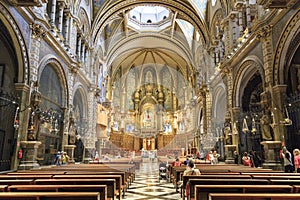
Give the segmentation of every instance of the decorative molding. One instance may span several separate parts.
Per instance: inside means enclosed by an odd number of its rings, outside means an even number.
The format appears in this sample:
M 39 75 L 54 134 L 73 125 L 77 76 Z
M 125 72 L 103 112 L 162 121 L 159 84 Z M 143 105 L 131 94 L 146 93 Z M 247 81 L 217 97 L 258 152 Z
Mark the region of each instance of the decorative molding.
M 46 31 L 44 27 L 39 24 L 31 24 L 30 27 L 32 30 L 32 37 L 35 38 L 40 38 L 45 36 L 46 35 Z
M 43 3 L 47 3 L 49 1 L 45 0 L 9 0 L 9 1 L 13 6 L 26 7 L 32 7 L 36 6 L 39 7 L 43 6 Z
M 257 31 L 256 32 L 257 38 L 260 39 L 264 39 L 270 36 L 272 31 L 272 25 L 266 25 L 264 26 Z
M 263 7 L 265 8 L 273 8 L 278 9 L 287 8 L 287 4 L 289 0 L 258 0 L 257 3 L 259 5 L 265 6 Z
M 19 27 L 14 18 L 6 8 L 0 3 L 0 12 L 5 18 L 10 25 L 14 32 L 15 36 L 19 42 L 18 42 L 20 46 L 19 48 L 23 57 L 23 69 L 20 70 L 20 72 L 23 71 L 23 73 L 22 77 L 24 78 L 24 82 L 29 82 L 29 59 L 27 53 L 27 48 L 24 38 L 23 40 L 23 35 Z M 19 67 L 21 67 L 20 65 Z

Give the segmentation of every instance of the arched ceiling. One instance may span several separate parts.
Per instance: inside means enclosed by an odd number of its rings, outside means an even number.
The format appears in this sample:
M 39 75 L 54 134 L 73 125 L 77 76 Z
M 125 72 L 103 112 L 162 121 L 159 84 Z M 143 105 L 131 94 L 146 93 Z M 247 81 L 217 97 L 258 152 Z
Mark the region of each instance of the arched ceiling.
M 203 5 L 206 5 L 206 0 L 201 1 L 203 4 L 201 8 L 198 3 L 180 0 L 122 0 L 106 0 L 95 15 L 92 27 L 92 32 L 93 44 L 95 51 L 99 58 L 104 63 L 109 76 L 114 79 L 113 75 L 120 71 L 123 75 L 131 66 L 145 66 L 151 64 L 170 67 L 179 72 L 193 85 L 195 82 L 193 74 L 195 74 L 195 66 L 200 65 L 195 62 L 199 56 L 197 50 L 199 46 L 204 47 L 209 43 L 208 29 L 203 19 L 205 14 L 199 14 L 200 10 L 204 10 Z M 170 14 L 161 20 L 147 23 L 135 20 L 130 13 L 131 10 L 140 6 L 159 6 L 168 10 Z
M 97 42 L 98 38 L 105 27 L 110 21 L 115 19 L 117 15 L 123 17 L 125 13 L 134 8 L 138 6 L 150 6 L 148 5 L 155 6 L 160 6 L 165 7 L 174 12 L 177 16 L 172 20 L 178 19 L 182 19 L 187 21 L 192 24 L 199 33 L 200 34 L 202 43 L 205 44 L 207 43 L 209 39 L 207 26 L 203 18 L 199 13 L 199 9 L 194 8 L 196 4 L 193 7 L 188 1 L 178 0 L 133 0 L 106 0 L 99 10 L 95 15 L 93 26 L 92 34 L 95 41 L 93 42 Z M 123 24 L 126 26 L 128 24 Z M 126 19 L 124 22 L 126 23 Z

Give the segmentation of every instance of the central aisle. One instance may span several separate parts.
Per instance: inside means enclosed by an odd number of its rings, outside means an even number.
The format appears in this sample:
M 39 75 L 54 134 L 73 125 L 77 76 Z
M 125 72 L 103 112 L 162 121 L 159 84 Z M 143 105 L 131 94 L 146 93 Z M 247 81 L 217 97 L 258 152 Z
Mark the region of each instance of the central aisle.
M 176 193 L 175 189 L 172 183 L 165 180 L 159 180 L 159 163 L 155 161 L 152 162 L 146 158 L 141 164 L 140 169 L 136 173 L 136 177 L 134 182 L 126 193 L 125 199 L 136 200 L 163 200 L 161 199 L 170 200 L 176 200 L 180 199 L 180 193 Z

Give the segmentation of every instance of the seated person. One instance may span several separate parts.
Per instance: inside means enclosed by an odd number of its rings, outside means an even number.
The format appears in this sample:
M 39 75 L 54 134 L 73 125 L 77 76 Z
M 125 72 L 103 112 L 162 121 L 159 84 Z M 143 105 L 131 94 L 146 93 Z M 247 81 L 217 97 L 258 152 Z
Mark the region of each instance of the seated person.
M 173 162 L 173 166 L 181 166 L 182 163 L 179 161 L 179 157 L 178 159 L 177 157 L 175 162 Z
M 242 159 L 244 167 L 245 166 L 250 166 L 251 168 L 251 161 L 250 157 L 249 157 L 247 152 L 244 152 Z
M 196 169 L 195 166 L 194 162 L 191 160 L 190 160 L 187 166 L 187 168 L 184 172 L 183 175 L 201 175 L 200 171 L 198 170 L 200 169 Z

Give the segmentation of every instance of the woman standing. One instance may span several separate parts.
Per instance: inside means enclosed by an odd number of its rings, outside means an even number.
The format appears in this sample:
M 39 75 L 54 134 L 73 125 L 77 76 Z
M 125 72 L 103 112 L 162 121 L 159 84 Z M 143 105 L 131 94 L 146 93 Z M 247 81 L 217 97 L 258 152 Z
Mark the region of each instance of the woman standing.
M 300 150 L 298 149 L 294 149 L 293 152 L 294 156 L 294 160 L 295 172 L 300 173 Z

